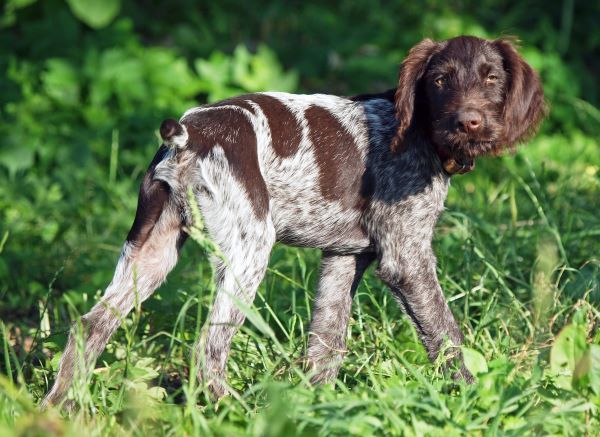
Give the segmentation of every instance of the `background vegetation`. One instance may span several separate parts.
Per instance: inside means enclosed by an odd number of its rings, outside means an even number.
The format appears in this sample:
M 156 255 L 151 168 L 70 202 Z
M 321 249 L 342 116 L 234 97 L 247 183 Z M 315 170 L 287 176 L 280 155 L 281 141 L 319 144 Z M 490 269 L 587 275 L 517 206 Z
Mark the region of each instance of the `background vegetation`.
M 569 0 L 436 0 L 418 1 L 343 0 L 336 2 L 288 1 L 240 1 L 6 0 L 0 23 L 0 404 L 0 435 L 235 435 L 390 434 L 394 435 L 523 434 L 600 435 L 600 334 L 598 330 L 600 291 L 600 82 L 600 3 Z M 71 393 L 80 409 L 67 420 L 55 411 L 38 413 L 35 406 L 53 379 L 70 322 L 88 310 L 110 280 L 121 244 L 132 220 L 140 178 L 159 143 L 156 129 L 163 118 L 176 117 L 188 107 L 246 91 L 271 90 L 349 94 L 382 90 L 394 86 L 398 65 L 409 48 L 423 37 L 446 38 L 462 34 L 492 37 L 514 33 L 522 38 L 524 55 L 540 72 L 552 111 L 539 136 L 514 156 L 480 161 L 475 172 L 453 179 L 447 210 L 439 224 L 436 242 L 441 283 L 466 336 L 469 366 L 480 375 L 477 385 L 456 388 L 429 364 L 412 328 L 379 282 L 369 273 L 358 288 L 348 340 L 348 355 L 336 387 L 309 388 L 297 365 L 304 347 L 319 258 L 316 252 L 278 246 L 245 328 L 236 336 L 228 373 L 238 394 L 213 405 L 189 377 L 189 351 L 211 300 L 210 272 L 201 245 L 188 242 L 179 266 L 159 292 L 128 318 L 99 361 L 94 375 Z

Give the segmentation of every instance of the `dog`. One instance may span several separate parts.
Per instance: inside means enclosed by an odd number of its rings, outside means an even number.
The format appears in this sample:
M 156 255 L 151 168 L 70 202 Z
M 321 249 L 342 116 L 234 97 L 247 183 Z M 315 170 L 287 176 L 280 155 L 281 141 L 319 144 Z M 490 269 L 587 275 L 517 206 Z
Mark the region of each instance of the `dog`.
M 352 299 L 364 271 L 376 260 L 376 274 L 388 287 L 414 325 L 432 361 L 445 349 L 444 359 L 454 363 L 454 377 L 471 383 L 474 379 L 464 365 L 459 348 L 464 339 L 444 297 L 436 275 L 436 260 L 431 244 L 435 224 L 444 207 L 451 176 L 473 170 L 475 158 L 510 151 L 533 134 L 546 113 L 540 78 L 518 53 L 510 39 L 486 40 L 466 35 L 440 42 L 425 39 L 412 48 L 401 66 L 397 88 L 384 93 L 349 97 L 271 93 L 248 94 L 188 110 L 179 120 L 164 120 L 159 129 L 163 141 L 142 182 L 135 218 L 119 259 L 114 276 L 101 301 L 80 319 L 85 333 L 84 362 L 91 366 L 135 303 L 147 299 L 173 269 L 187 234 L 184 229 L 192 223 L 187 193 L 191 190 L 203 216 L 208 233 L 224 256 L 213 261 L 218 286 L 214 304 L 194 354 L 201 364 L 199 378 L 217 399 L 227 393 L 226 363 L 233 336 L 245 319 L 239 303 L 250 304 L 264 275 L 274 242 L 321 249 L 323 255 L 306 356 L 314 384 L 334 381 L 342 361 Z M 42 408 L 63 401 L 74 377 L 81 375 L 75 337 L 71 332 L 54 385 L 42 402 Z

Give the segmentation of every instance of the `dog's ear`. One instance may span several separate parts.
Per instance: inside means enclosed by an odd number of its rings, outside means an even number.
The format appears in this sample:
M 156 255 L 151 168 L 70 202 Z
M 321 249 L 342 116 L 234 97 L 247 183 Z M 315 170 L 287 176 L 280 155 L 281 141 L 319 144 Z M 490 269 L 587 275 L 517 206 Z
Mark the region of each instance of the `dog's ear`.
M 508 80 L 503 112 L 503 120 L 504 130 L 502 146 L 512 149 L 519 143 L 529 138 L 537 129 L 541 121 L 547 113 L 542 86 L 537 74 L 525 61 L 519 54 L 512 43 L 513 39 L 504 38 L 493 41 L 492 43 L 502 56 L 504 68 L 508 75 Z
M 410 50 L 408 55 L 403 62 L 400 69 L 398 85 L 395 94 L 396 119 L 398 120 L 398 126 L 396 134 L 391 143 L 391 150 L 395 152 L 401 148 L 406 133 L 413 120 L 418 83 L 425 73 L 431 56 L 440 49 L 441 44 L 428 39 L 424 39 Z

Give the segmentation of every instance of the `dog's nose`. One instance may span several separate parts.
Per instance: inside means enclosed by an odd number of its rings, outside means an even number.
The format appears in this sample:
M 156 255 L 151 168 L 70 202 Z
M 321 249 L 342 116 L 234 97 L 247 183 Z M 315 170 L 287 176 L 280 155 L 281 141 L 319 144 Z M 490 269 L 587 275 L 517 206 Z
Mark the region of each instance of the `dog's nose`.
M 467 132 L 475 132 L 479 130 L 482 124 L 482 115 L 475 111 L 464 111 L 459 113 L 458 118 L 458 124 Z

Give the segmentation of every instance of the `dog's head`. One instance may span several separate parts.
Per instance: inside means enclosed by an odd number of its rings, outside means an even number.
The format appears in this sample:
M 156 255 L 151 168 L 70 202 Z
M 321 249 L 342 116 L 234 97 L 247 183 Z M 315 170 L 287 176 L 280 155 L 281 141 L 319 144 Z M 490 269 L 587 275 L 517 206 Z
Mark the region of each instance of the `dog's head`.
M 400 150 L 411 131 L 418 131 L 427 135 L 435 146 L 449 155 L 472 158 L 488 154 L 499 154 L 506 149 L 512 149 L 535 131 L 545 113 L 544 96 L 538 76 L 532 68 L 523 60 L 509 40 L 505 39 L 490 41 L 468 36 L 463 36 L 440 42 L 425 39 L 411 49 L 400 70 L 399 82 L 395 95 L 396 116 L 399 123 L 396 135 L 392 142 L 392 150 Z

